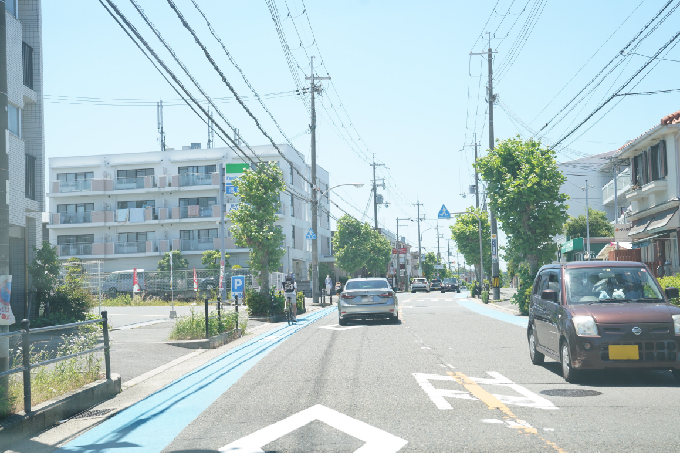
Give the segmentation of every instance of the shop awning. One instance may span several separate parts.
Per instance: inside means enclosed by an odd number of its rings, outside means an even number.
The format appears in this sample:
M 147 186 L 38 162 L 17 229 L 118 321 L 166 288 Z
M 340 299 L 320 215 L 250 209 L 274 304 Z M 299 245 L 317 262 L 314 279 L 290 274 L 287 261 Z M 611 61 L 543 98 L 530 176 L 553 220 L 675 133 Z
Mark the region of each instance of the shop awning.
M 643 232 L 647 229 L 649 224 L 652 223 L 653 219 L 649 219 L 639 223 L 636 225 L 632 226 L 630 231 L 629 236 L 632 235 L 639 234 Z
M 680 223 L 678 217 L 678 212 L 677 208 L 670 212 L 665 212 L 656 216 L 654 220 L 649 223 L 646 230 L 648 233 L 652 233 L 656 232 L 655 230 L 661 229 L 680 228 Z

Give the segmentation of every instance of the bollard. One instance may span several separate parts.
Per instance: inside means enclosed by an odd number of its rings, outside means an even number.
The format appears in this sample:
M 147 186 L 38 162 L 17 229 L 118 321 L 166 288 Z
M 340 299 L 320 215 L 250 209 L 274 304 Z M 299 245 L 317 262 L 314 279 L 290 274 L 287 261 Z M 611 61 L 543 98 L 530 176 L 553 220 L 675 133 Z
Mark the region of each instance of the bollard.
M 108 314 L 106 310 L 100 312 L 103 319 L 103 329 L 104 351 L 105 367 L 106 379 L 109 380 L 111 379 L 110 350 L 109 330 L 108 323 Z
M 234 295 L 235 303 L 235 329 L 238 330 L 238 320 L 239 322 L 238 315 L 238 295 Z
M 205 297 L 205 325 L 206 339 L 209 339 L 209 310 L 208 299 L 209 298 Z
M 218 321 L 218 334 L 222 333 L 221 318 L 221 301 L 219 298 L 216 303 L 217 303 Z
M 24 410 L 25 414 L 29 414 L 31 411 L 31 386 L 30 363 L 30 354 L 29 356 L 30 347 L 29 328 L 30 322 L 25 318 L 21 323 L 23 328 L 22 339 L 22 350 L 23 366 L 24 402 Z

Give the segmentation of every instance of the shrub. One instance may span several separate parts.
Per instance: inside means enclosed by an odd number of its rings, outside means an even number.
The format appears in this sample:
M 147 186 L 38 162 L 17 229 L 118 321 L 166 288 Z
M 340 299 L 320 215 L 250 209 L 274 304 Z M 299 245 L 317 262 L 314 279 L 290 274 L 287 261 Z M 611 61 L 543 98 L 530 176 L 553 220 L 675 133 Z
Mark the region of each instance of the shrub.
M 677 275 L 659 278 L 658 281 L 660 285 L 664 290 L 668 287 L 680 288 L 680 274 Z M 680 299 L 670 299 L 670 302 L 676 305 L 680 305 Z
M 531 275 L 528 264 L 525 263 L 519 266 L 517 275 L 519 276 L 519 287 L 516 294 L 512 298 L 512 303 L 518 305 L 521 315 L 528 315 L 529 311 L 530 300 L 534 279 Z
M 186 340 L 201 339 L 205 338 L 206 329 L 205 322 L 205 317 L 203 313 L 197 313 L 192 309 L 189 315 L 182 316 L 177 318 L 170 334 L 169 339 L 174 340 Z M 236 312 L 223 312 L 220 319 L 216 310 L 212 310 L 208 316 L 208 322 L 209 336 L 215 336 L 235 329 L 236 323 L 236 319 L 238 319 L 239 328 L 245 333 L 248 321 L 248 310 Z
M 487 291 L 482 291 L 481 294 L 481 298 L 484 304 L 488 304 L 489 300 L 489 292 Z
M 297 312 L 299 314 L 306 312 L 305 303 L 305 297 L 303 292 L 298 292 L 296 296 L 296 300 Z

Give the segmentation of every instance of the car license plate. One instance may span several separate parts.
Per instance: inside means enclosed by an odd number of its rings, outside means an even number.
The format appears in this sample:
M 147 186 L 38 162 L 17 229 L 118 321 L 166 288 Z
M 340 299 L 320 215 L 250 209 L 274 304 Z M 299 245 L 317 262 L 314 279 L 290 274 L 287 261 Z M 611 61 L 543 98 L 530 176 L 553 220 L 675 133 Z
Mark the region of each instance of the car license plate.
M 609 345 L 609 356 L 610 360 L 639 360 L 639 354 L 637 345 Z

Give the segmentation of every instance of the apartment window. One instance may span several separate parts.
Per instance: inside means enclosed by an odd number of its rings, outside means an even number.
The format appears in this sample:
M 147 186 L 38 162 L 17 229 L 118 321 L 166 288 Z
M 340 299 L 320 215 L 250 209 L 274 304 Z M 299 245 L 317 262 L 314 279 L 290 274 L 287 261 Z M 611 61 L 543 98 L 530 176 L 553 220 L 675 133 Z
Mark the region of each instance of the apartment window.
M 291 193 L 290 198 L 290 209 L 291 217 L 295 216 L 294 215 L 294 197 Z
M 90 243 L 90 244 L 94 243 L 94 234 L 86 234 L 84 235 L 62 235 L 57 237 L 57 244 L 60 245 L 72 244 L 85 243 Z
M 23 77 L 23 83 L 27 88 L 33 89 L 33 48 L 24 41 L 22 44 L 22 55 Z
M 138 208 L 155 207 L 155 200 L 139 200 L 135 201 L 121 201 L 117 202 L 117 209 L 129 209 Z
M 57 213 L 72 213 L 85 212 L 89 212 L 94 210 L 94 203 L 81 203 L 79 204 L 61 204 L 57 205 Z
M 667 157 L 665 141 L 662 141 L 649 148 L 633 158 L 631 163 L 632 169 L 631 173 L 634 185 L 642 186 L 656 180 L 664 179 L 668 173 L 667 168 Z
M 79 173 L 61 173 L 57 174 L 57 181 L 70 181 L 89 180 L 93 179 L 93 172 L 81 172 Z
M 154 175 L 154 168 L 146 168 L 144 169 L 122 170 L 117 170 L 117 179 L 132 179 L 146 176 L 150 176 Z
M 32 200 L 36 200 L 36 157 L 26 154 L 25 157 L 25 197 Z
M 18 19 L 18 0 L 5 0 L 6 11 L 13 15 L 14 17 Z
M 21 139 L 21 109 L 16 107 L 11 104 L 8 104 L 8 130 L 15 135 Z
M 218 228 L 213 229 L 189 230 L 180 230 L 180 239 L 185 240 L 195 240 L 218 238 Z
M 295 226 L 292 226 L 291 229 L 292 233 L 291 237 L 292 247 L 295 248 L 295 242 L 296 244 L 295 237 Z
M 193 198 L 180 198 L 179 203 L 180 207 L 188 206 L 193 205 L 206 206 L 211 206 L 217 204 L 216 197 L 197 197 Z
M 118 242 L 129 243 L 134 243 L 145 242 L 148 240 L 155 240 L 155 232 L 132 232 L 130 233 L 118 233 L 117 238 Z
M 290 182 L 292 186 L 294 183 L 294 172 L 292 164 L 290 166 Z
M 204 166 L 187 166 L 178 168 L 178 172 L 181 176 L 181 174 L 197 174 L 206 175 L 211 174 L 216 172 L 216 165 L 206 165 Z

